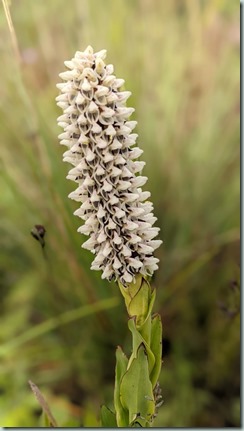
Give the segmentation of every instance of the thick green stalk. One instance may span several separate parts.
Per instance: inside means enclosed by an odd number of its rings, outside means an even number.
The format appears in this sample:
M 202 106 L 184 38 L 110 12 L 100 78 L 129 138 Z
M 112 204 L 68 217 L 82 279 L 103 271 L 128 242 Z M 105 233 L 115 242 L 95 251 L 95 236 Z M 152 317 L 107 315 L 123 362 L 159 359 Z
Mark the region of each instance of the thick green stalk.
M 152 316 L 152 310 L 155 299 L 155 292 L 147 281 L 142 276 L 138 276 L 135 284 L 133 283 L 125 287 L 119 283 L 120 290 L 125 300 L 126 307 L 129 317 L 128 327 L 132 334 L 132 352 L 129 359 L 125 356 L 120 348 L 117 352 L 116 359 L 116 380 L 114 398 L 116 421 L 118 427 L 150 427 L 155 417 L 156 409 L 155 389 L 158 381 L 161 367 L 162 343 L 162 329 L 161 320 L 159 315 Z

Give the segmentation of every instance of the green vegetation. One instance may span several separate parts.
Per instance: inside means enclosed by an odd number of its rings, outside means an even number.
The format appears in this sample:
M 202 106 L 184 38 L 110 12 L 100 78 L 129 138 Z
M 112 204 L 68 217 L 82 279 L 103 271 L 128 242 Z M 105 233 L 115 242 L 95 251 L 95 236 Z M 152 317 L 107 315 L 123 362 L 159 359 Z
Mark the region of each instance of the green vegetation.
M 157 300 L 153 310 L 161 314 L 164 328 L 163 365 L 160 380 L 164 402 L 155 421 L 155 427 L 240 427 L 240 384 L 239 355 L 240 345 L 239 290 L 239 74 L 239 2 L 226 0 L 54 0 L 50 1 L 12 0 L 10 6 L 19 51 L 13 48 L 13 41 L 2 5 L 0 11 L 1 86 L 0 91 L 0 202 L 1 212 L 0 235 L 0 358 L 0 425 L 7 427 L 43 427 L 40 407 L 30 389 L 28 381 L 34 382 L 42 392 L 59 426 L 97 426 L 101 403 L 112 407 L 116 346 L 121 344 L 129 354 L 131 349 L 127 328 L 127 314 L 118 286 L 101 281 L 100 274 L 89 270 L 93 255 L 81 248 L 82 237 L 76 231 L 80 222 L 72 214 L 78 205 L 66 197 L 75 185 L 65 179 L 69 166 L 64 164 L 57 136 L 61 131 L 56 124 L 56 119 L 61 113 L 56 104 L 58 73 L 63 71 L 63 61 L 72 58 L 75 51 L 84 49 L 90 44 L 97 50 L 105 48 L 108 52 L 108 62 L 114 63 L 116 75 L 126 80 L 126 89 L 133 92 L 129 104 L 137 109 L 133 116 L 137 121 L 138 144 L 144 151 L 143 159 L 147 162 L 144 172 L 149 178 L 147 187 L 151 192 L 164 244 L 156 254 L 162 260 L 152 284 L 157 288 Z M 45 255 L 40 245 L 29 233 L 36 223 L 46 227 Z

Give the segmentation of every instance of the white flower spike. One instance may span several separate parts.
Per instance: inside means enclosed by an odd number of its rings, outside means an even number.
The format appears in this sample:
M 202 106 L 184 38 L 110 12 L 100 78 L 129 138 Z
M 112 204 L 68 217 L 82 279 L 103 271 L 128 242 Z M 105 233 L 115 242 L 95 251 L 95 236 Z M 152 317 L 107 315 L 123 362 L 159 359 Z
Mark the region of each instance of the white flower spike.
M 163 241 L 153 240 L 158 234 L 160 228 L 152 227 L 156 219 L 153 215 L 153 205 L 146 200 L 151 194 L 140 189 L 148 179 L 144 176 L 139 176 L 145 163 L 136 160 L 143 152 L 139 147 L 131 148 L 135 143 L 137 135 L 132 132 L 136 125 L 136 121 L 129 121 L 130 115 L 134 112 L 133 108 L 126 107 L 126 101 L 131 93 L 119 89 L 124 83 L 124 79 L 117 79 L 113 72 L 113 65 L 105 65 L 106 50 L 94 53 L 92 47 L 88 46 L 84 52 L 77 52 L 71 61 L 64 61 L 68 70 L 59 75 L 64 82 L 57 85 L 62 93 L 56 98 L 58 106 L 62 108 L 63 114 L 58 119 L 58 125 L 64 129 L 64 133 L 59 134 L 60 144 L 65 145 L 68 149 L 63 156 L 64 160 L 74 165 L 67 177 L 77 183 L 79 187 L 68 196 L 82 204 L 75 214 L 85 222 L 77 231 L 90 237 L 82 246 L 96 255 L 90 269 L 103 271 L 102 278 L 117 280 L 125 286 L 135 281 L 135 276 L 139 273 L 143 275 L 152 275 L 157 268 L 158 259 L 152 256 L 154 251 Z

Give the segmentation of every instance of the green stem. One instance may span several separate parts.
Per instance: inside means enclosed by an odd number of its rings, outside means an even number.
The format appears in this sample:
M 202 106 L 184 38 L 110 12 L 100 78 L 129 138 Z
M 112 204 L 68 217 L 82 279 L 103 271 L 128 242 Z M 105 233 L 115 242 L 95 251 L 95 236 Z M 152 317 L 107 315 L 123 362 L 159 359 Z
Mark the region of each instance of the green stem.
M 132 334 L 132 352 L 129 361 L 121 351 L 117 358 L 116 368 L 115 401 L 115 414 L 118 427 L 150 427 L 156 415 L 156 400 L 154 396 L 154 392 L 160 372 L 161 366 L 162 344 L 162 329 L 161 320 L 159 315 L 152 316 L 152 310 L 156 293 L 142 276 L 138 276 L 136 282 L 125 287 L 121 285 L 119 286 L 122 294 L 125 300 L 126 307 L 130 318 L 128 323 L 129 329 Z

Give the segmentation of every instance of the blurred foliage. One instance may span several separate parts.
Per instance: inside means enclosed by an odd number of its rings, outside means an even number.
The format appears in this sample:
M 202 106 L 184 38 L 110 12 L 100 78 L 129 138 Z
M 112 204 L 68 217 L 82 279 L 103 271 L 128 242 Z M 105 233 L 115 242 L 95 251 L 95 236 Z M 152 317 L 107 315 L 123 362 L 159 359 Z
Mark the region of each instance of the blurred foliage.
M 161 261 L 160 269 L 155 275 L 154 284 L 158 291 L 155 311 L 161 312 L 164 328 L 164 351 L 161 384 L 164 401 L 154 426 L 173 427 L 240 427 L 240 367 L 239 358 L 240 342 L 239 299 L 239 86 L 239 2 L 226 0 L 56 0 L 49 1 L 11 0 L 10 7 L 19 51 L 13 50 L 14 33 L 10 33 L 2 5 L 0 11 L 1 86 L 0 91 L 0 186 L 1 190 L 0 263 L 1 360 L 0 365 L 0 424 L 6 427 L 20 427 L 43 426 L 42 412 L 28 386 L 28 379 L 36 383 L 44 395 L 59 426 L 96 426 L 101 403 L 105 403 L 111 408 L 113 388 L 116 345 L 121 344 L 130 352 L 130 337 L 127 331 L 125 308 L 117 286 L 101 281 L 100 275 L 89 269 L 92 256 L 80 247 L 83 238 L 76 232 L 80 221 L 71 214 L 78 206 L 66 197 L 75 186 L 65 179 L 69 167 L 62 162 L 62 148 L 58 145 L 56 119 L 60 112 L 55 103 L 58 73 L 64 70 L 63 61 L 71 58 L 76 50 L 84 50 L 89 43 L 97 50 L 107 48 L 109 62 L 115 64 L 116 76 L 126 78 L 126 89 L 133 91 L 129 104 L 137 109 L 133 117 L 138 121 L 139 144 L 144 150 L 145 170 L 164 244 L 157 254 Z M 57 324 L 42 333 L 35 332 L 37 326 L 74 309 L 74 317 L 65 324 Z M 29 233 L 36 223 L 46 227 L 46 259 L 40 246 Z M 115 297 L 113 308 L 96 310 L 95 303 Z M 76 314 L 76 309 L 90 304 L 91 313 L 85 316 Z M 34 329 L 34 336 L 28 336 Z

